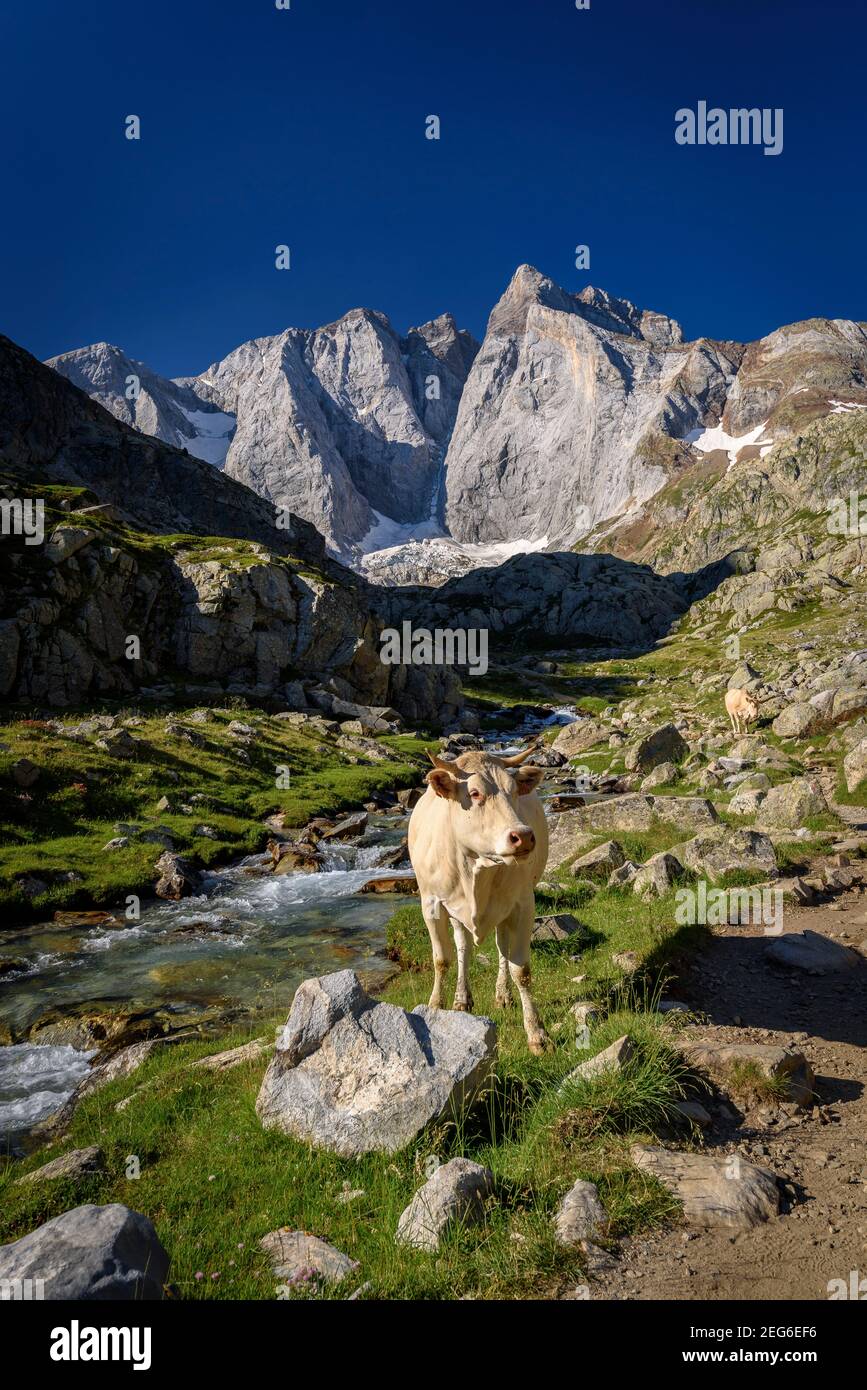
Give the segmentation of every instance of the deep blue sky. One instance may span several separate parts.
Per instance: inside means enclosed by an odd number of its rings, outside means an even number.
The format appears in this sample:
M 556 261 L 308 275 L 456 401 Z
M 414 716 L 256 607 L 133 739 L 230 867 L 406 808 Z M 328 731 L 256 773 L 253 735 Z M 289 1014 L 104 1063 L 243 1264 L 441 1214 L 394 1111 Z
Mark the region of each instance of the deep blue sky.
M 272 0 L 84 0 L 17 0 L 0 18 L 0 188 L 0 329 L 41 357 L 106 338 L 166 374 L 198 372 L 248 337 L 327 322 L 359 304 L 384 310 L 400 330 L 448 309 L 477 335 L 518 263 L 528 261 L 574 291 L 590 282 L 681 319 L 689 336 L 753 338 L 794 319 L 822 315 L 867 319 L 865 133 L 867 6 L 857 0 L 594 0 L 587 13 L 565 0 L 295 0 L 278 12 Z M 784 107 L 785 148 L 775 159 L 756 148 L 682 148 L 674 142 L 674 111 L 703 99 L 716 106 Z M 140 143 L 124 139 L 124 117 L 132 112 L 143 119 Z M 292 246 L 293 269 L 274 270 L 276 244 Z M 591 271 L 574 269 L 575 244 L 591 245 Z M 442 140 L 424 139 L 425 116 L 441 116 Z

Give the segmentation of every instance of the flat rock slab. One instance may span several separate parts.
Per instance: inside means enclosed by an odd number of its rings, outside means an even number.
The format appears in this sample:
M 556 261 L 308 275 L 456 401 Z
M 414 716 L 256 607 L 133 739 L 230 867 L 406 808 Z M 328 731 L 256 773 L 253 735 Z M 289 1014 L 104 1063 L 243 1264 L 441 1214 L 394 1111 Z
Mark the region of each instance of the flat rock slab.
M 317 1277 L 329 1283 L 337 1283 L 358 1267 L 358 1263 L 324 1240 L 314 1235 L 284 1227 L 269 1233 L 261 1239 L 260 1246 L 270 1260 L 276 1277 L 289 1282 L 300 1282 Z
M 558 913 L 536 918 L 530 940 L 535 943 L 566 940 L 569 936 L 588 937 L 587 929 L 574 915 L 567 913 Z
M 257 1039 L 237 1047 L 198 1059 L 191 1064 L 193 1068 L 205 1070 L 224 1071 L 249 1062 L 258 1060 L 270 1051 L 273 1045 L 265 1040 Z
M 751 830 L 734 830 L 722 826 L 698 835 L 686 843 L 677 846 L 677 856 L 685 867 L 714 878 L 739 870 L 758 870 L 763 873 L 776 874 L 777 865 L 773 845 L 767 835 Z
M 802 1053 L 788 1050 L 779 1045 L 752 1043 L 719 1045 L 705 1041 L 685 1041 L 680 1048 L 692 1063 L 720 1077 L 724 1078 L 738 1068 L 751 1064 L 768 1080 L 785 1084 L 787 1098 L 801 1105 L 808 1105 L 814 1097 L 815 1076 L 812 1068 Z
M 130 1075 L 140 1067 L 155 1048 L 164 1044 L 162 1039 L 147 1039 L 120 1049 L 102 1062 L 98 1062 L 85 1077 L 77 1089 L 75 1096 L 76 1101 L 116 1080 Z
M 863 957 L 857 952 L 808 929 L 801 932 L 786 933 L 768 943 L 765 949 L 765 955 L 779 965 L 791 967 L 816 975 L 851 971 L 864 964 Z
M 767 1170 L 748 1163 L 736 1155 L 721 1158 L 637 1145 L 631 1149 L 632 1160 L 638 1168 L 653 1175 L 682 1202 L 686 1221 L 689 1225 L 704 1228 L 726 1228 L 734 1230 L 747 1230 L 768 1220 L 779 1212 L 779 1191 L 776 1177 Z
M 362 894 L 394 894 L 417 895 L 419 891 L 417 880 L 414 874 L 407 873 L 400 875 L 378 875 L 370 878 L 358 891 Z
M 255 1107 L 263 1125 L 346 1156 L 374 1151 L 393 1152 L 412 1140 L 435 1118 L 455 1115 L 473 1099 L 492 1071 L 496 1055 L 497 1028 L 491 1019 L 421 1005 L 411 1012 L 370 999 L 352 970 L 304 981 L 296 993 L 292 1009 L 262 1083 Z
M 170 1260 L 148 1218 L 120 1204 L 82 1205 L 60 1215 L 16 1241 L 0 1247 L 0 1282 L 23 1280 L 43 1281 L 45 1300 L 157 1300 L 162 1298 Z
M 708 799 L 698 797 L 656 796 L 640 793 L 631 793 L 601 800 L 573 813 L 577 827 L 584 830 L 649 830 L 658 818 L 679 827 L 696 828 L 715 825 L 719 819 L 716 809 Z
M 494 1191 L 494 1177 L 490 1170 L 465 1158 L 456 1158 L 439 1167 L 430 1178 L 416 1193 L 399 1218 L 396 1239 L 400 1243 L 431 1251 L 437 1250 L 442 1235 L 453 1226 L 476 1224 L 483 1218 L 486 1198 Z
M 16 1185 L 28 1185 L 43 1181 L 62 1179 L 75 1179 L 103 1172 L 103 1151 L 97 1146 L 91 1146 L 86 1148 L 73 1150 L 49 1162 L 16 1180 Z

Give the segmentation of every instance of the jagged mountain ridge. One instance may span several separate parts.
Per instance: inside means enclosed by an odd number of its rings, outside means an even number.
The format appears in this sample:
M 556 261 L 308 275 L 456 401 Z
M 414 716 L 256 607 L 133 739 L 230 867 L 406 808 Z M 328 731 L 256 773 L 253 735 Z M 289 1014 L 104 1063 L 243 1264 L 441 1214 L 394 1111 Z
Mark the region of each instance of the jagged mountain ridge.
M 380 583 L 439 582 L 522 550 L 570 548 L 606 527 L 629 524 L 678 477 L 741 458 L 759 458 L 813 419 L 867 402 L 867 331 L 852 320 L 813 319 L 780 328 L 754 344 L 685 339 L 677 321 L 590 287 L 574 295 L 529 266 L 521 266 L 492 312 L 481 347 L 446 314 L 400 338 L 383 314 L 361 308 L 316 331 L 294 329 L 244 344 L 200 375 L 167 382 L 142 369 L 142 393 L 133 415 L 116 386 L 129 358 L 107 370 L 105 344 L 52 359 L 52 364 L 129 423 L 176 444 L 186 435 L 190 452 L 216 450 L 214 431 L 232 421 L 224 469 L 276 506 L 287 506 L 320 527 L 332 551 Z M 428 400 L 431 377 L 440 391 Z
M 323 533 L 334 553 L 350 559 L 383 514 L 404 525 L 428 522 L 436 513 L 442 466 L 463 385 L 479 345 L 446 314 L 399 337 L 383 314 L 359 308 L 315 332 L 291 328 L 279 335 L 250 340 L 196 377 L 164 379 L 105 343 L 61 355 L 48 362 L 125 422 L 210 461 L 272 503 L 309 518 Z M 133 372 L 141 382 L 138 400 L 129 401 L 124 384 Z

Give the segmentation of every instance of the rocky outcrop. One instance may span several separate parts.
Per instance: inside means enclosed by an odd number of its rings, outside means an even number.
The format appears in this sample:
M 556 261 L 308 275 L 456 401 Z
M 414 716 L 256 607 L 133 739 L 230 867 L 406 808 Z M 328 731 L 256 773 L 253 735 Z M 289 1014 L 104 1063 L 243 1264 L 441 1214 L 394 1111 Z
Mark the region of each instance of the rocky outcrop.
M 380 707 L 396 706 L 408 719 L 452 720 L 461 700 L 453 671 L 443 666 L 385 666 L 379 659 L 378 637 L 383 625 L 369 606 L 369 595 L 344 572 L 346 583 L 335 582 L 331 572 L 291 564 L 260 546 L 216 542 L 206 559 L 194 545 L 125 547 L 122 538 L 99 531 L 75 555 L 53 565 L 35 550 L 26 571 L 19 569 L 3 592 L 10 616 L 0 627 L 3 679 L 0 695 L 65 707 L 91 696 L 166 690 L 166 673 L 171 675 L 167 693 L 188 691 L 195 698 L 223 693 L 243 695 L 260 703 L 306 704 L 326 681 L 325 696 Z M 128 637 L 138 638 L 138 658 L 128 658 Z
M 417 626 L 488 629 L 491 647 L 499 635 L 526 632 L 578 643 L 591 640 L 606 644 L 643 645 L 651 637 L 664 635 L 687 606 L 679 584 L 654 573 L 649 567 L 632 565 L 609 556 L 564 553 L 550 554 L 521 554 L 494 568 L 479 568 L 436 589 L 402 588 L 380 592 L 380 601 L 396 623 L 407 617 Z M 580 747 L 582 722 L 575 744 L 567 750 L 565 740 L 556 744 L 559 751 L 571 753 Z

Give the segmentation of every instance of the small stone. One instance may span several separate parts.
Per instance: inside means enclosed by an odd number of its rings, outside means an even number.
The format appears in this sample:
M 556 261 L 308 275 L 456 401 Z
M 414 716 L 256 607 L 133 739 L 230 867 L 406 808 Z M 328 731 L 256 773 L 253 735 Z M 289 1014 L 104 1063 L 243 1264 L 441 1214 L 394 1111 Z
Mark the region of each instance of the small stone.
M 337 1283 L 358 1267 L 358 1263 L 324 1240 L 308 1233 L 283 1227 L 268 1234 L 259 1241 L 260 1246 L 270 1260 L 275 1277 L 290 1283 L 303 1283 L 310 1274 L 328 1283 Z
M 573 1246 L 602 1234 L 607 1224 L 607 1214 L 599 1198 L 596 1186 L 592 1182 L 577 1180 L 559 1204 L 555 1218 L 555 1228 L 557 1241 L 560 1245 Z
M 583 924 L 570 913 L 558 913 L 536 918 L 531 938 L 533 943 L 537 943 L 550 941 L 559 942 L 573 936 L 586 937 L 587 931 Z
M 103 1171 L 104 1163 L 102 1150 L 96 1145 L 84 1148 L 72 1150 L 16 1180 L 16 1185 L 28 1185 L 43 1181 L 63 1179 L 74 1180 Z
M 568 1084 L 595 1078 L 608 1070 L 620 1070 L 634 1053 L 634 1046 L 628 1035 L 624 1035 L 598 1054 L 582 1063 L 565 1077 L 560 1088 Z
M 27 789 L 33 786 L 40 777 L 40 768 L 26 758 L 22 758 L 12 764 L 11 770 L 13 778 L 17 786 L 23 789 Z
M 493 1192 L 494 1178 L 490 1170 L 465 1158 L 455 1158 L 438 1168 L 431 1177 L 417 1192 L 399 1219 L 396 1238 L 398 1242 L 431 1251 L 438 1250 L 441 1236 L 455 1224 L 476 1224 L 484 1217 L 485 1199 Z

